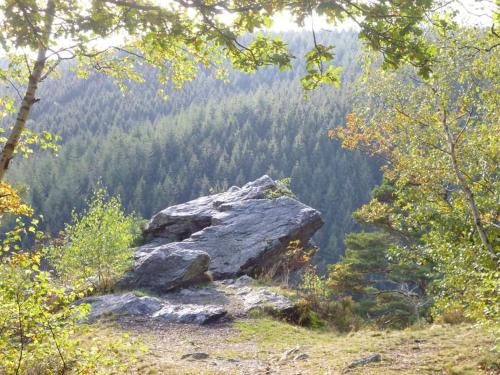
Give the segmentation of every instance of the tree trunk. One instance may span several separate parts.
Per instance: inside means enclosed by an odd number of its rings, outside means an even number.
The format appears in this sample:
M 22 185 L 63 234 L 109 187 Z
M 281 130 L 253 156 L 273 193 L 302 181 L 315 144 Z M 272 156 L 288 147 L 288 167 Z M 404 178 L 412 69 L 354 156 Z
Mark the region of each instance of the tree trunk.
M 454 139 L 447 124 L 446 111 L 444 111 L 442 121 L 446 133 L 453 170 L 459 182 L 459 186 L 465 194 L 466 200 L 473 217 L 475 227 L 482 243 L 485 248 L 490 254 L 493 261 L 497 261 L 498 257 L 493 248 L 488 238 L 485 230 L 483 226 L 478 207 L 477 206 L 474 195 L 468 184 L 466 177 L 459 167 L 455 148 L 456 144 Z
M 37 56 L 33 69 L 29 77 L 28 85 L 15 121 L 15 123 L 3 148 L 0 155 L 0 181 L 4 180 L 10 162 L 19 143 L 20 138 L 25 128 L 32 106 L 37 100 L 35 97 L 38 87 L 39 82 L 46 64 L 46 56 L 51 34 L 55 11 L 55 5 L 53 0 L 48 0 L 45 15 L 45 26 L 42 35 L 39 36 L 39 44 Z

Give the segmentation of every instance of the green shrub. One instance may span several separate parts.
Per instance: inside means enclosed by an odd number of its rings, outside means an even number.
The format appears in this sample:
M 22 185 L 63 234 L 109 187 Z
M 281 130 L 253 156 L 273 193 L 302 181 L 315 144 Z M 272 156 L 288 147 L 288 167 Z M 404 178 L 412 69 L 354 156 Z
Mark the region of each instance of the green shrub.
M 339 300 L 332 300 L 325 304 L 325 309 L 324 313 L 329 323 L 341 332 L 349 332 L 359 330 L 364 323 L 362 318 L 354 313 L 355 303 L 351 297 L 345 297 Z
M 115 353 L 119 348 L 128 353 L 127 346 L 118 338 L 108 344 L 100 342 L 94 344 L 90 347 L 81 344 L 80 337 L 91 334 L 92 330 L 81 322 L 89 310 L 89 306 L 84 304 L 76 306 L 73 302 L 83 294 L 70 291 L 60 286 L 53 277 L 52 273 L 40 269 L 44 253 L 24 251 L 19 248 L 25 233 L 31 233 L 39 238 L 39 233 L 34 225 L 26 225 L 19 222 L 14 230 L 6 234 L 0 246 L 0 374 L 91 374 L 102 373 L 101 370 L 125 371 L 126 367 L 118 362 Z
M 137 236 L 137 220 L 124 214 L 119 198 L 114 197 L 108 198 L 104 189 L 99 189 L 94 194 L 92 199 L 88 204 L 87 210 L 81 215 L 73 214 L 73 224 L 67 225 L 59 242 L 50 247 L 50 256 L 51 262 L 61 280 L 70 285 L 80 285 L 91 286 L 94 290 L 102 292 L 109 291 L 112 287 L 114 282 L 131 266 L 133 251 L 130 247 Z
M 461 324 L 467 322 L 472 322 L 472 320 L 466 316 L 465 309 L 460 304 L 459 302 L 454 305 L 448 306 L 447 308 L 435 313 L 437 322 L 440 322 L 448 324 Z
M 492 350 L 489 352 L 487 352 L 480 357 L 479 362 L 479 367 L 484 370 L 487 371 L 492 374 L 496 374 L 500 373 L 500 359 L 499 352 L 496 350 Z
M 303 247 L 300 240 L 291 240 L 288 244 L 285 252 L 270 266 L 262 269 L 257 274 L 257 280 L 265 285 L 280 284 L 287 287 L 289 286 L 289 279 L 292 272 L 303 268 L 310 265 L 312 257 L 317 253 L 318 247 L 313 246 Z
M 322 319 L 321 319 L 316 311 L 314 311 L 309 300 L 303 299 L 295 302 L 293 310 L 284 318 L 287 322 L 295 324 L 302 326 L 313 328 L 319 328 L 325 326 L 326 322 Z
M 43 373 L 63 373 L 67 371 L 71 358 L 75 358 L 81 355 L 79 346 L 69 337 L 75 329 L 76 322 L 84 316 L 88 307 L 84 305 L 76 307 L 71 305 L 77 295 L 71 293 L 65 293 L 64 289 L 59 288 L 52 282 L 51 275 L 47 272 L 39 270 L 40 254 L 16 253 L 4 258 L 0 270 L 0 313 L 2 317 L 0 327 L 0 373 L 15 374 L 27 373 L 29 369 L 44 369 Z
M 400 259 L 390 252 L 395 240 L 385 232 L 349 233 L 345 238 L 346 248 L 345 256 L 337 263 L 330 266 L 330 271 L 327 282 L 329 291 L 337 300 L 350 296 L 353 298 L 353 309 L 354 313 L 367 321 L 374 323 L 381 328 L 403 328 L 413 324 L 419 320 L 429 316 L 429 309 L 433 301 L 428 295 L 426 287 L 430 280 L 427 268 L 419 265 L 407 259 Z
M 296 194 L 292 191 L 291 186 L 291 177 L 287 177 L 276 181 L 276 188 L 272 190 L 267 191 L 265 195 L 266 195 L 266 198 L 270 199 L 274 199 L 278 198 L 282 196 L 287 196 L 292 198 L 296 198 Z
M 312 326 L 319 326 L 327 324 L 342 332 L 357 330 L 361 327 L 363 320 L 358 316 L 354 312 L 356 305 L 351 297 L 346 297 L 339 300 L 334 300 L 330 293 L 326 279 L 318 276 L 314 268 L 309 268 L 303 275 L 302 282 L 299 288 L 299 293 L 302 298 L 298 307 L 300 321 L 301 325 Z

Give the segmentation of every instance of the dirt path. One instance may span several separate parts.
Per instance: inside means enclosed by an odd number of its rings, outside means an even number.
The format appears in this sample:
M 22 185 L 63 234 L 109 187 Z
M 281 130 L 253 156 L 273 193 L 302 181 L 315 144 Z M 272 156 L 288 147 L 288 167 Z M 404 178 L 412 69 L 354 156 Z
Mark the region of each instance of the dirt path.
M 130 370 L 130 374 L 288 374 L 326 374 L 499 374 L 498 369 L 485 369 L 498 364 L 498 353 L 493 352 L 494 338 L 491 333 L 470 325 L 446 326 L 429 326 L 422 329 L 384 332 L 380 331 L 362 331 L 349 334 L 341 334 L 329 331 L 314 331 L 263 318 L 239 320 L 229 323 L 212 326 L 203 326 L 168 324 L 151 321 L 125 320 L 104 326 L 99 332 L 107 337 L 124 332 L 143 343 L 148 351 L 138 356 L 138 361 Z M 381 360 L 346 371 L 347 366 L 354 360 L 366 357 L 375 353 L 380 354 Z

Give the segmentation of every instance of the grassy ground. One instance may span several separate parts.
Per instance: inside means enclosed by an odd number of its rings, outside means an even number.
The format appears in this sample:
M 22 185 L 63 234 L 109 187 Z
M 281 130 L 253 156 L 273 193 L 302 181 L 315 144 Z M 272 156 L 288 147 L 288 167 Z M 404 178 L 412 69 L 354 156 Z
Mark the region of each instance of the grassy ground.
M 326 374 L 478 374 L 500 374 L 498 352 L 494 352 L 495 340 L 492 332 L 470 325 L 456 325 L 452 326 L 436 325 L 400 331 L 374 331 L 364 330 L 348 334 L 341 334 L 329 331 L 309 330 L 266 318 L 239 320 L 231 324 L 212 327 L 197 327 L 185 325 L 168 325 L 149 322 L 126 322 L 102 325 L 97 330 L 104 341 L 125 332 L 130 335 L 130 340 L 140 341 L 147 350 L 139 352 L 136 361 L 131 367 L 129 373 L 136 374 Z M 381 354 L 381 361 L 345 371 L 347 367 L 353 360 L 368 356 L 375 353 Z M 284 359 L 283 353 L 297 347 L 299 354 L 306 353 L 307 359 L 293 360 L 293 356 Z M 181 357 L 194 352 L 208 353 L 208 358 L 199 360 Z M 131 360 L 128 356 L 123 361 Z

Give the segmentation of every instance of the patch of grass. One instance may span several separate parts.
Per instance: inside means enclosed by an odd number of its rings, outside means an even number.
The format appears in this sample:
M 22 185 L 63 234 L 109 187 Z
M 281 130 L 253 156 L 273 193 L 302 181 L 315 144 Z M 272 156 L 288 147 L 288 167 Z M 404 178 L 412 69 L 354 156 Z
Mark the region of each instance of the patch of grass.
M 492 349 L 484 353 L 480 358 L 478 363 L 480 368 L 485 370 L 487 371 L 491 371 L 496 373 L 500 373 L 500 353 Z
M 299 341 L 305 344 L 316 344 L 329 339 L 327 338 L 333 334 L 324 331 L 307 329 L 303 327 L 291 325 L 285 322 L 265 317 L 259 319 L 251 320 L 236 321 L 233 326 L 241 333 L 233 338 L 235 342 L 250 340 L 257 341 L 259 345 L 265 348 L 289 347 L 291 345 L 296 345 Z
M 270 285 L 272 286 L 267 285 L 267 286 L 270 290 L 282 295 L 291 299 L 296 299 L 297 297 L 297 293 L 295 290 L 291 289 L 286 286 L 282 285 Z
M 118 328 L 117 324 L 109 323 L 102 323 L 89 325 L 89 331 L 78 336 L 79 346 L 89 349 L 91 352 L 95 350 L 104 351 L 117 360 L 116 363 L 121 364 L 125 364 L 128 370 L 134 369 L 139 362 L 139 360 L 148 350 L 147 346 L 142 342 L 140 338 Z M 117 373 L 113 363 L 112 367 L 101 368 L 102 373 Z
M 398 331 L 374 331 L 364 330 L 347 334 L 332 333 L 324 329 L 309 329 L 294 326 L 267 318 L 236 322 L 235 326 L 240 333 L 234 340 L 250 341 L 264 351 L 282 352 L 299 344 L 310 356 L 309 362 L 297 366 L 306 366 L 306 372 L 316 368 L 326 371 L 341 371 L 353 360 L 375 353 L 382 354 L 382 362 L 367 365 L 361 369 L 355 369 L 350 373 L 391 374 L 430 374 L 438 372 L 445 374 L 466 374 L 497 373 L 492 371 L 497 371 L 499 352 L 490 352 L 495 336 L 481 328 L 468 325 L 453 325 L 429 326 L 421 328 Z
M 196 327 L 185 325 L 172 325 L 147 328 L 138 326 L 100 325 L 93 340 L 105 340 L 112 341 L 114 337 L 123 337 L 123 333 L 128 333 L 130 343 L 140 343 L 149 350 L 137 350 L 136 361 L 130 363 L 130 373 L 148 374 L 219 374 L 256 373 L 264 373 L 263 369 L 270 368 L 270 373 L 285 374 L 339 374 L 354 360 L 366 357 L 374 353 L 380 353 L 382 361 L 351 369 L 350 374 L 410 375 L 431 374 L 460 375 L 477 374 L 499 374 L 499 353 L 494 351 L 495 335 L 492 330 L 467 324 L 422 326 L 404 330 L 381 331 L 371 328 L 349 333 L 339 333 L 326 328 L 312 329 L 293 325 L 266 317 L 252 319 L 237 320 L 231 325 L 204 327 Z M 283 352 L 299 346 L 301 352 L 310 356 L 304 361 L 282 360 Z M 182 355 L 194 352 L 206 352 L 209 356 L 208 360 L 198 361 L 181 360 Z M 127 353 L 119 353 L 123 361 L 130 361 Z M 90 346 L 92 341 L 82 343 Z

